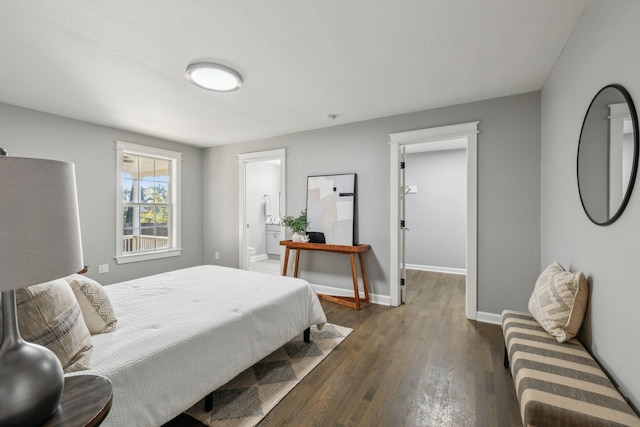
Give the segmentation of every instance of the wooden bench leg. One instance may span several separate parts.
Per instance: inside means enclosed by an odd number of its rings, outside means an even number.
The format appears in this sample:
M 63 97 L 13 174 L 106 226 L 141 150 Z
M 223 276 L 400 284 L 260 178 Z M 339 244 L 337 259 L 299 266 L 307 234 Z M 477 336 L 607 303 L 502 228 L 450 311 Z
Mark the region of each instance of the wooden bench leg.
M 210 392 L 205 398 L 205 403 L 204 408 L 206 412 L 210 412 L 213 408 L 213 392 Z
M 504 367 L 508 369 L 510 364 L 509 361 L 507 348 L 505 343 L 504 352 Z

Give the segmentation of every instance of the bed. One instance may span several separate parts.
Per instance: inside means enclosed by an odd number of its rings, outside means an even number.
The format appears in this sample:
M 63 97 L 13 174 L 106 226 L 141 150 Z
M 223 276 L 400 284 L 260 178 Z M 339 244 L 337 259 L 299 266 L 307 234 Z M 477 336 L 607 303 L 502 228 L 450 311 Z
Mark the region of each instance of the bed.
M 118 318 L 118 328 L 113 332 L 92 336 L 93 350 L 91 369 L 67 375 L 97 374 L 109 378 L 113 384 L 113 406 L 102 426 L 118 426 L 157 427 L 172 419 L 253 364 L 274 351 L 312 325 L 323 325 L 327 320 L 315 292 L 305 280 L 210 265 L 204 265 L 105 286 Z

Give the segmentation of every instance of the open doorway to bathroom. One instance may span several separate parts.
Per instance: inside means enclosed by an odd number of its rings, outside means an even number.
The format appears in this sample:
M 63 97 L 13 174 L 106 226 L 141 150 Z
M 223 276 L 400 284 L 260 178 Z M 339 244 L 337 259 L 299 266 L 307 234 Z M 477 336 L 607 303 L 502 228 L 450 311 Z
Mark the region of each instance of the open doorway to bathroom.
M 241 269 L 277 274 L 281 273 L 281 248 L 279 243 L 284 237 L 284 229 L 281 224 L 280 217 L 285 201 L 285 149 L 239 154 L 240 189 L 239 194 L 240 203 L 239 264 Z

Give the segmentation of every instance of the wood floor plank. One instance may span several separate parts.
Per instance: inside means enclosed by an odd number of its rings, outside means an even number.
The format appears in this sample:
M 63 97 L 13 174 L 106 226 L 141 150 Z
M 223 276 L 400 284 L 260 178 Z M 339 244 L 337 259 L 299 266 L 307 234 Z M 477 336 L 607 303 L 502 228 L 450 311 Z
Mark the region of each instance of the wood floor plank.
M 465 316 L 464 276 L 409 270 L 407 278 L 407 304 L 395 308 L 372 305 L 356 310 L 326 301 L 321 301 L 329 322 L 354 328 L 352 334 L 339 346 L 263 419 L 259 426 L 429 426 L 474 427 L 489 426 L 508 427 L 522 425 L 511 375 L 502 366 L 503 341 L 500 327 L 468 320 Z

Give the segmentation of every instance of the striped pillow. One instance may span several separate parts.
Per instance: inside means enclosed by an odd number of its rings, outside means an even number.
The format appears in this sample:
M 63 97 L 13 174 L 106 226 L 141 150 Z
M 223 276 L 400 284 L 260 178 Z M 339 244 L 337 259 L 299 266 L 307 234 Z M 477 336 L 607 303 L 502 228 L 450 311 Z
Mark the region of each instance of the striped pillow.
M 82 311 L 85 322 L 92 335 L 114 331 L 117 325 L 117 320 L 114 309 L 107 293 L 101 284 L 85 276 L 74 274 L 66 278 L 73 291 Z
M 65 279 L 60 279 L 16 290 L 16 299 L 18 323 L 20 334 L 26 341 L 41 345 L 48 348 L 57 356 L 61 363 L 65 373 L 89 369 L 93 346 L 91 336 L 84 321 L 79 304 Z
M 554 262 L 543 271 L 538 278 L 528 304 L 529 311 L 540 325 L 560 342 L 568 341 L 576 335 L 582 323 L 588 300 L 588 284 L 584 276 L 581 272 L 572 273 L 564 270 L 558 262 Z

